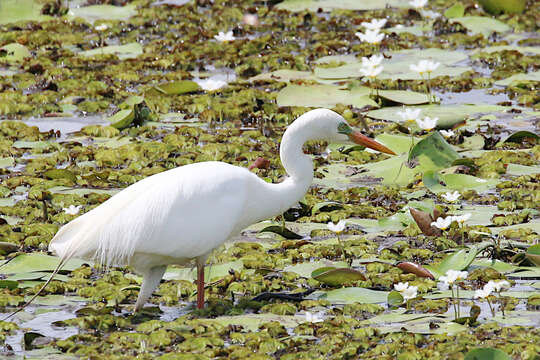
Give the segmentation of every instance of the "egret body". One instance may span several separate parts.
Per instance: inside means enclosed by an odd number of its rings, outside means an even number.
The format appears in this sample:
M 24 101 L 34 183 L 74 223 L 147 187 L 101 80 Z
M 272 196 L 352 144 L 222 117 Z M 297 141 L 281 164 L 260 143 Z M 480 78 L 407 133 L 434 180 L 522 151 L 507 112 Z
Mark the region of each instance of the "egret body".
M 141 309 L 159 283 L 168 265 L 172 264 L 183 265 L 195 259 L 197 267 L 198 286 L 197 307 L 202 308 L 204 304 L 204 264 L 211 251 L 249 225 L 283 213 L 303 197 L 313 181 L 313 166 L 311 158 L 303 153 L 303 144 L 309 140 L 324 140 L 341 143 L 351 141 L 385 153 L 394 154 L 391 150 L 350 128 L 342 116 L 328 109 L 317 109 L 304 114 L 292 123 L 284 133 L 280 148 L 280 157 L 288 176 L 283 182 L 276 184 L 267 183 L 245 168 L 235 166 L 221 162 L 202 162 L 183 166 L 148 177 L 126 188 L 94 209 L 75 219 L 61 228 L 50 243 L 49 249 L 65 260 L 75 257 L 97 261 L 105 266 L 128 265 L 144 277 L 135 307 L 136 312 Z

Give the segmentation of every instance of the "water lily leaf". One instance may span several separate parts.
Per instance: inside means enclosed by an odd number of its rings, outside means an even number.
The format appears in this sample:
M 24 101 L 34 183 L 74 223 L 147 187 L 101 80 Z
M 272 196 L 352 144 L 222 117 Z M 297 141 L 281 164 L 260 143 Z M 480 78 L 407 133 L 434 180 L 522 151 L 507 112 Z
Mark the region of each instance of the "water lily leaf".
M 116 113 L 107 119 L 110 122 L 111 126 L 115 128 L 120 130 L 128 127 L 131 125 L 135 118 L 135 113 L 134 109 L 124 109 L 126 110 L 121 110 Z
M 434 164 L 428 167 L 432 168 L 445 168 L 451 165 L 456 159 L 460 158 L 460 156 L 446 141 L 436 130 L 415 145 L 409 153 L 409 161 L 417 161 L 421 163 L 426 161 L 430 161 Z M 425 162 L 423 165 L 426 166 Z
M 70 9 L 67 15 L 72 18 L 78 17 L 82 18 L 91 23 L 93 23 L 97 20 L 126 20 L 133 16 L 137 15 L 136 5 L 115 6 L 109 5 L 94 5 L 90 6 L 73 8 Z
M 327 300 L 333 303 L 341 304 L 360 303 L 370 304 L 381 303 L 386 303 L 389 292 L 372 290 L 364 288 L 354 287 L 348 287 L 329 291 L 322 294 L 319 298 Z
M 343 261 L 335 262 L 328 260 L 318 260 L 320 261 L 306 262 L 288 266 L 283 269 L 283 271 L 288 272 L 293 272 L 305 278 L 310 278 L 314 271 L 318 269 L 321 269 L 325 267 L 329 268 L 346 267 L 347 263 Z
M 53 306 L 78 305 L 82 302 L 87 302 L 88 299 L 79 296 L 75 296 L 71 295 L 69 296 L 50 294 L 51 295 L 41 296 L 37 297 L 32 303 L 36 305 Z M 27 301 L 32 297 L 30 296 L 24 298 Z
M 474 246 L 468 249 L 462 249 L 448 255 L 438 264 L 427 265 L 423 266 L 430 271 L 437 279 L 441 276 L 445 275 L 448 270 L 455 270 L 460 271 L 466 269 L 474 260 L 478 253 L 478 248 Z
M 360 280 L 366 280 L 365 276 L 359 271 L 349 268 L 338 268 L 324 267 L 316 270 L 311 274 L 312 278 L 327 285 L 332 286 L 341 286 L 345 284 Z
M 215 264 L 209 265 L 205 267 L 205 281 L 208 282 L 214 281 L 222 278 L 228 275 L 230 270 L 237 271 L 241 271 L 244 267 L 244 263 L 240 260 L 230 262 L 221 264 Z M 169 266 L 163 277 L 166 280 L 181 280 L 192 281 L 196 280 L 197 276 L 195 268 L 182 268 Z
M 7 263 L 0 267 L 0 273 L 5 274 L 11 274 L 33 272 L 53 271 L 58 265 L 60 261 L 59 257 L 50 256 L 39 253 L 33 253 L 31 254 L 22 254 L 17 256 Z M 91 264 L 91 262 L 77 259 L 71 259 L 65 263 L 65 264 L 62 268 L 63 271 L 71 271 L 76 269 L 85 264 Z
M 406 273 L 412 273 L 420 277 L 430 278 L 431 279 L 435 279 L 435 277 L 428 270 L 421 266 L 417 264 L 410 262 L 401 262 L 396 266 Z
M 459 191 L 474 190 L 478 192 L 482 192 L 494 187 L 501 181 L 497 179 L 483 179 L 464 174 L 438 174 L 433 171 L 428 171 L 424 173 L 422 180 L 425 186 L 434 193 L 439 193 L 457 190 Z
M 321 202 L 314 205 L 311 210 L 312 215 L 314 215 L 319 212 L 327 212 L 336 210 L 341 209 L 343 208 L 343 204 L 333 201 L 327 201 L 325 202 Z
M 406 105 L 415 105 L 424 104 L 429 102 L 429 95 L 425 93 L 421 93 L 413 91 L 407 90 L 379 90 L 378 95 L 383 98 L 394 102 Z
M 512 134 L 502 141 L 504 143 L 509 142 L 520 143 L 525 139 L 530 139 L 539 140 L 540 136 L 532 132 L 528 131 L 517 131 Z
M 16 289 L 18 286 L 18 282 L 16 281 L 4 279 L 2 280 L 0 280 L 0 289 L 5 288 L 9 289 L 10 290 Z
M 43 21 L 51 18 L 51 17 L 42 15 L 41 11 L 43 4 L 35 0 L 2 0 L 0 3 L 0 25 L 18 22 L 21 21 Z
M 502 112 L 507 109 L 505 107 L 496 105 L 478 104 L 472 105 L 464 104 L 462 105 L 429 105 L 411 106 L 411 110 L 418 109 L 422 110 L 420 117 L 428 116 L 432 118 L 436 117 L 439 118 L 437 125 L 437 129 L 448 129 L 453 127 L 458 124 L 482 114 Z M 372 110 L 367 112 L 367 116 L 374 119 L 392 121 L 397 123 L 401 123 L 403 118 L 397 113 L 404 110 L 400 105 L 393 107 L 387 107 L 380 109 Z
M 319 8 L 325 11 L 329 11 L 337 9 L 348 10 L 367 10 L 384 9 L 388 7 L 407 7 L 407 4 L 399 0 L 286 0 L 276 5 L 276 9 L 287 10 L 293 12 L 298 12 L 306 10 L 317 12 Z
M 338 104 L 351 105 L 360 108 L 368 106 L 378 107 L 378 104 L 369 97 L 370 92 L 369 88 L 361 87 L 354 88 L 350 90 L 344 90 L 337 86 L 329 85 L 288 85 L 279 92 L 276 99 L 278 106 L 282 107 L 287 106 L 322 107 L 327 108 L 331 108 Z
M 465 137 L 463 143 L 458 145 L 461 150 L 480 150 L 484 148 L 485 144 L 485 138 L 481 135 L 477 134 L 469 137 Z
M 36 271 L 34 272 L 29 272 L 17 273 L 13 275 L 7 277 L 6 280 L 16 281 L 20 282 L 23 281 L 33 281 L 37 280 L 42 281 L 47 281 L 51 277 L 52 273 L 50 272 L 44 272 Z M 69 276 L 61 274 L 56 274 L 53 280 L 66 282 L 69 281 Z
M 168 95 L 178 95 L 197 91 L 201 89 L 199 85 L 195 82 L 190 80 L 181 80 L 179 81 L 175 81 L 167 83 L 161 84 L 155 87 L 159 91 Z
M 500 350 L 492 348 L 477 348 L 469 351 L 465 356 L 464 360 L 511 360 L 511 357 L 504 352 Z
M 120 60 L 135 58 L 143 53 L 143 47 L 138 43 L 135 42 L 122 45 L 112 45 L 94 49 L 90 50 L 83 51 L 78 53 L 79 55 L 87 57 L 91 57 L 101 55 L 116 55 Z
M 325 64 L 334 62 L 335 63 L 356 63 L 358 62 L 358 58 L 354 55 L 349 54 L 345 54 L 343 55 L 335 55 L 325 56 L 314 61 L 315 64 Z
M 540 267 L 540 243 L 536 245 L 531 246 L 527 249 L 526 256 L 532 263 L 533 263 L 537 266 Z
M 78 188 L 62 186 L 56 186 L 48 189 L 49 192 L 53 194 L 71 194 L 81 196 L 94 193 L 101 194 L 106 194 L 113 195 L 117 193 L 123 189 L 109 189 L 87 188 Z
M 18 140 L 13 143 L 12 146 L 16 148 L 25 149 L 47 149 L 53 146 L 52 142 L 46 141 L 32 141 Z
M 31 53 L 25 46 L 18 43 L 11 43 L 0 47 L 0 62 L 6 62 L 11 63 L 20 62 L 27 58 L 32 57 Z
M 486 37 L 494 32 L 501 33 L 506 32 L 512 30 L 512 28 L 506 24 L 498 20 L 489 17 L 475 16 L 467 16 L 463 17 L 454 18 L 450 20 L 453 23 L 458 22 L 474 34 L 482 34 Z
M 462 3 L 458 2 L 449 8 L 444 12 L 444 16 L 449 19 L 452 18 L 456 18 L 463 17 L 465 12 L 465 9 Z
M 307 80 L 316 80 L 316 78 L 311 71 L 301 71 L 285 69 L 281 69 L 269 73 L 265 73 L 254 76 L 248 79 L 250 82 L 259 81 L 269 81 L 288 82 L 292 80 L 300 80 L 298 79 Z
M 525 10 L 527 2 L 526 0 L 478 0 L 482 6 L 488 13 L 492 14 L 497 15 L 503 12 L 507 14 L 521 13 Z
M 540 278 L 540 267 L 530 267 L 528 271 L 526 267 L 521 267 L 515 272 L 507 274 L 507 277 L 512 278 L 524 278 L 522 279 L 531 278 Z
M 0 168 L 6 168 L 14 166 L 15 162 L 15 159 L 12 157 L 2 157 L 4 158 L 0 158 Z
M 477 52 L 484 52 L 489 53 L 505 51 L 517 51 L 523 54 L 540 55 L 540 47 L 529 46 L 509 45 L 499 45 L 497 46 L 493 46 L 484 48 L 480 48 L 474 51 Z
M 43 176 L 48 179 L 67 179 L 76 182 L 77 178 L 75 174 L 71 171 L 66 169 L 51 169 L 42 174 L 44 175 Z
M 259 231 L 259 233 L 267 232 L 271 232 L 280 235 L 285 238 L 288 239 L 301 239 L 304 237 L 284 227 L 277 225 L 271 225 L 266 227 Z
M 431 28 L 426 25 L 416 25 L 414 26 L 398 26 L 386 28 L 383 28 L 384 32 L 391 33 L 401 34 L 404 33 L 409 33 L 418 36 L 422 36 L 425 32 L 430 31 Z
M 404 299 L 400 292 L 394 290 L 388 293 L 387 302 L 390 308 L 391 307 L 396 307 L 404 303 Z
M 516 74 L 504 79 L 496 81 L 494 84 L 500 86 L 508 86 L 513 83 L 539 82 L 540 80 L 540 71 L 534 71 L 536 72 L 524 73 Z

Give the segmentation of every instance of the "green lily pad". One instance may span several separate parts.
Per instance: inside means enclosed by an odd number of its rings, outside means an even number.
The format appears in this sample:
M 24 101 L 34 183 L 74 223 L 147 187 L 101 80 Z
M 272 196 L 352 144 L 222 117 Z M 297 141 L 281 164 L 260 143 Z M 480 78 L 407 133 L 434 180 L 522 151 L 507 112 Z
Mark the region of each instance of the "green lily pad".
M 314 205 L 311 210 L 312 215 L 314 215 L 320 212 L 337 210 L 343 208 L 343 204 L 333 201 L 327 201 L 325 202 L 321 202 Z
M 540 267 L 530 267 L 528 271 L 527 268 L 521 266 L 518 270 L 512 273 L 507 274 L 507 277 L 512 278 L 540 278 Z
M 487 37 L 493 32 L 502 33 L 512 30 L 512 28 L 506 24 L 498 20 L 489 17 L 475 16 L 467 16 L 463 17 L 454 18 L 450 20 L 453 23 L 458 22 L 474 34 L 482 34 Z
M 0 62 L 6 62 L 10 63 L 21 62 L 26 58 L 32 57 L 31 53 L 25 46 L 18 43 L 11 43 L 0 47 Z
M 19 140 L 14 142 L 12 145 L 14 148 L 29 149 L 46 149 L 50 148 L 53 144 L 51 142 L 47 141 L 29 141 Z
M 316 12 L 319 8 L 325 11 L 329 11 L 338 9 L 347 10 L 369 10 L 384 9 L 388 7 L 408 7 L 407 3 L 397 0 L 286 0 L 276 5 L 276 9 L 287 10 L 293 12 L 298 12 L 307 10 Z
M 430 271 L 436 278 L 438 278 L 446 274 L 448 270 L 453 270 L 460 271 L 466 269 L 473 261 L 478 253 L 478 249 L 475 247 L 468 249 L 462 249 L 448 255 L 438 264 L 427 265 L 423 266 Z
M 354 287 L 348 287 L 329 291 L 322 294 L 319 298 L 327 300 L 332 303 L 345 304 L 358 303 L 371 304 L 382 303 L 386 303 L 389 292 L 372 290 L 364 288 Z
M 2 0 L 0 3 L 0 25 L 18 22 L 21 21 L 43 21 L 51 18 L 51 17 L 42 15 L 41 11 L 43 4 L 35 0 Z
M 135 42 L 122 45 L 112 45 L 94 49 L 90 50 L 83 51 L 78 53 L 79 55 L 87 57 L 91 57 L 101 55 L 116 55 L 120 60 L 135 58 L 143 53 L 143 48 L 138 42 Z
M 71 194 L 80 196 L 84 196 L 92 193 L 103 194 L 113 195 L 117 193 L 123 189 L 109 189 L 87 188 L 79 188 L 60 186 L 56 186 L 48 189 L 49 192 L 53 194 Z
M 269 81 L 288 82 L 292 80 L 300 80 L 298 79 L 307 80 L 315 80 L 316 78 L 311 71 L 301 71 L 285 69 L 280 69 L 282 70 L 277 70 L 269 73 L 265 73 L 254 76 L 248 79 L 250 82 L 259 81 Z
M 161 84 L 155 87 L 159 91 L 168 95 L 178 95 L 187 93 L 194 92 L 201 90 L 200 86 L 196 82 L 189 80 L 182 80 L 178 81 L 175 81 L 167 83 Z
M 389 293 L 387 298 L 387 302 L 390 308 L 391 307 L 395 307 L 400 305 L 404 303 L 404 299 L 400 292 L 394 290 Z
M 15 162 L 15 159 L 12 157 L 2 157 L 4 158 L 0 158 L 0 168 L 6 168 L 14 166 Z
M 46 281 L 51 277 L 52 273 L 48 272 L 35 271 L 33 272 L 29 272 L 17 273 L 13 275 L 7 277 L 6 280 L 17 281 L 29 281 L 33 280 Z M 61 274 L 55 274 L 54 280 L 66 282 L 69 280 L 69 276 Z
M 540 136 L 535 133 L 528 131 L 518 131 L 512 134 L 502 141 L 503 143 L 507 142 L 511 142 L 520 143 L 525 139 L 532 139 L 539 140 Z
M 517 176 L 530 175 L 534 175 L 540 173 L 540 165 L 531 166 L 527 166 L 518 164 L 512 164 L 512 163 L 507 166 L 506 170 L 506 174 L 509 175 Z
M 513 83 L 516 82 L 516 83 L 533 81 L 534 82 L 539 82 L 540 80 L 540 71 L 534 71 L 536 72 L 524 73 L 516 74 L 504 79 L 496 81 L 494 84 L 500 86 L 508 86 Z
M 305 278 L 310 278 L 312 273 L 317 269 L 325 267 L 337 268 L 338 267 L 346 267 L 347 263 L 343 261 L 335 262 L 328 260 L 318 260 L 320 261 L 307 262 L 286 266 L 282 271 L 289 272 L 293 272 Z
M 327 285 L 332 286 L 338 286 L 360 280 L 366 280 L 365 276 L 359 271 L 349 268 L 341 268 L 323 267 L 323 268 L 315 270 L 311 273 L 312 278 Z
M 407 90 L 381 90 L 377 92 L 379 96 L 390 101 L 406 105 L 415 105 L 424 104 L 429 102 L 429 95 L 425 93 L 421 93 Z
M 501 182 L 497 179 L 483 179 L 469 175 L 463 174 L 442 174 L 432 171 L 428 171 L 424 173 L 422 180 L 425 186 L 434 193 L 439 193 L 457 190 L 459 191 L 474 190 L 478 192 L 482 192 L 492 188 Z
M 532 55 L 540 55 L 540 47 L 529 46 L 509 45 L 497 45 L 499 46 L 494 46 L 478 49 L 474 52 L 483 52 L 490 53 L 504 51 L 517 51 L 523 54 Z
M 477 348 L 469 351 L 465 356 L 464 360 L 511 360 L 511 357 L 504 352 L 500 350 L 492 348 Z
M 134 109 L 124 109 L 126 110 L 121 110 L 116 113 L 108 118 L 107 120 L 111 123 L 111 126 L 117 129 L 123 129 L 129 127 L 135 119 L 135 113 Z
M 424 167 L 435 168 L 445 168 L 450 166 L 456 159 L 460 158 L 460 156 L 445 140 L 436 130 L 416 144 L 409 153 L 409 161 L 415 161 L 422 164 Z M 429 166 L 425 163 L 432 162 Z
M 72 171 L 65 169 L 51 169 L 42 174 L 44 175 L 43 176 L 49 179 L 67 179 L 72 181 L 74 182 L 78 181 L 76 176 Z
M 378 107 L 378 104 L 369 97 L 370 89 L 363 87 L 355 88 L 351 90 L 344 90 L 337 86 L 329 85 L 288 85 L 279 92 L 276 100 L 279 107 L 289 106 L 320 107 L 327 108 L 331 108 L 338 104 L 351 105 L 360 108 L 368 106 Z
M 59 257 L 50 256 L 39 253 L 34 253 L 30 254 L 22 254 L 17 256 L 7 263 L 0 267 L 0 273 L 5 274 L 12 274 L 32 272 L 54 271 L 54 270 L 58 265 L 60 261 Z M 65 263 L 61 270 L 68 271 L 74 270 L 85 264 L 89 264 L 92 262 L 76 259 L 71 259 Z
M 115 6 L 109 5 L 93 5 L 91 6 L 72 8 L 70 9 L 67 15 L 72 18 L 80 17 L 91 23 L 95 22 L 97 20 L 127 20 L 131 17 L 137 15 L 136 5 Z
M 513 14 L 517 13 L 518 14 L 522 13 L 525 9 L 527 4 L 527 0 L 478 0 L 482 6 L 488 13 L 492 14 L 497 15 L 503 12 L 507 14 Z
M 458 2 L 449 8 L 444 12 L 444 16 L 449 19 L 452 18 L 458 18 L 463 17 L 465 12 L 465 8 L 462 3 Z
M 285 227 L 278 225 L 271 225 L 266 227 L 259 231 L 259 233 L 268 232 L 274 233 L 279 235 L 287 239 L 301 239 L 304 237 L 303 236 L 294 232 L 290 230 Z
M 5 288 L 11 290 L 13 290 L 17 288 L 18 286 L 18 282 L 16 281 L 11 280 L 7 279 L 4 279 L 0 280 L 0 289 Z
M 506 108 L 502 106 L 494 105 L 478 104 L 476 105 L 430 105 L 410 106 L 412 110 L 417 109 L 421 109 L 422 111 L 420 115 L 421 118 L 428 116 L 432 118 L 436 117 L 439 118 L 436 129 L 447 129 L 467 120 L 487 113 L 495 113 L 504 111 Z M 394 107 L 387 107 L 367 112 L 367 116 L 374 119 L 391 121 L 399 123 L 403 121 L 398 112 L 404 109 L 400 106 L 396 106 Z
M 540 243 L 536 245 L 531 246 L 527 249 L 526 256 L 532 263 L 533 263 L 537 266 L 540 267 Z

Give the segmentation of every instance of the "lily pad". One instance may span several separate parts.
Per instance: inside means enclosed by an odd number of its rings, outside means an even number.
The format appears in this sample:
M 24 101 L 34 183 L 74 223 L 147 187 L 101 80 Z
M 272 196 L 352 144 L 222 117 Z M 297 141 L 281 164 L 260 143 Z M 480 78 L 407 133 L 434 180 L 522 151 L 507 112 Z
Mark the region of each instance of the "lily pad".
M 378 107 L 378 104 L 369 97 L 370 89 L 361 87 L 350 90 L 344 90 L 337 86 L 329 85 L 289 85 L 281 90 L 278 94 L 276 100 L 279 107 L 289 106 L 320 107 L 327 108 L 331 108 L 338 104 L 351 105 L 360 108 L 368 106 Z
M 271 232 L 279 235 L 287 239 L 301 239 L 304 237 L 290 230 L 285 227 L 278 225 L 271 225 L 266 227 L 259 231 L 260 233 L 267 232 Z
M 301 71 L 285 69 L 277 70 L 269 73 L 265 73 L 254 76 L 248 79 L 250 82 L 259 81 L 269 81 L 288 82 L 292 80 L 300 80 L 298 79 L 307 80 L 315 80 L 316 78 L 312 72 L 306 71 Z
M 338 268 L 324 267 L 324 268 L 315 270 L 312 274 L 312 278 L 327 285 L 332 286 L 338 286 L 360 280 L 366 280 L 365 276 L 359 271 L 349 268 Z
M 337 289 L 323 293 L 319 298 L 324 299 L 336 304 L 341 304 L 362 303 L 367 304 L 386 303 L 389 292 L 372 290 L 364 288 L 354 287 L 349 287 L 345 288 Z
M 429 95 L 425 93 L 421 93 L 413 91 L 403 90 L 381 90 L 377 92 L 379 96 L 390 101 L 406 105 L 415 105 L 424 104 L 429 102 Z
M 115 6 L 109 5 L 93 5 L 91 6 L 72 8 L 70 9 L 67 15 L 72 18 L 80 17 L 91 23 L 95 22 L 97 20 L 127 20 L 131 17 L 137 15 L 136 5 Z
M 35 0 L 2 0 L 0 3 L 0 25 L 18 22 L 21 21 L 40 21 L 50 19 L 50 17 L 42 15 L 41 11 L 43 4 Z
M 445 140 L 436 130 L 416 144 L 411 150 L 409 154 L 409 161 L 414 161 L 420 163 L 425 167 L 434 168 L 445 168 L 451 165 L 456 159 L 460 158 L 460 156 Z M 429 166 L 425 162 L 433 162 Z
M 134 109 L 124 109 L 126 110 L 121 110 L 116 113 L 107 119 L 110 122 L 111 126 L 117 129 L 123 129 L 129 127 L 134 120 L 135 118 L 135 113 Z
M 17 256 L 7 263 L 1 266 L 0 267 L 0 273 L 5 274 L 12 274 L 32 272 L 54 271 L 54 270 L 58 265 L 60 261 L 59 257 L 54 257 L 39 253 L 33 253 L 31 254 L 22 254 Z M 65 264 L 62 268 L 63 271 L 71 271 L 76 269 L 85 264 L 89 264 L 92 262 L 76 259 L 71 259 L 65 263 Z
M 506 24 L 498 20 L 489 17 L 475 16 L 466 16 L 462 17 L 454 18 L 450 20 L 453 23 L 459 23 L 462 25 L 474 34 L 482 34 L 487 37 L 493 32 L 502 33 L 512 30 L 512 28 Z
M 26 58 L 32 57 L 31 53 L 25 46 L 18 43 L 11 43 L 0 47 L 0 62 L 6 62 L 11 63 L 22 62 Z
M 511 357 L 504 352 L 498 349 L 490 348 L 477 348 L 469 351 L 465 356 L 464 360 L 511 360 Z
M 498 184 L 501 181 L 497 179 L 483 179 L 469 175 L 463 174 L 439 174 L 433 171 L 428 171 L 424 173 L 422 180 L 425 186 L 431 191 L 438 194 L 439 193 L 457 190 L 458 191 L 474 190 L 478 192 L 482 192 L 492 188 Z
M 458 2 L 452 6 L 445 11 L 444 14 L 445 17 L 450 19 L 451 18 L 456 18 L 463 17 L 465 12 L 465 8 L 462 3 Z
M 424 267 L 430 271 L 437 278 L 438 278 L 446 274 L 448 270 L 455 270 L 460 271 L 466 269 L 473 261 L 478 253 L 478 249 L 475 247 L 468 249 L 462 249 L 455 252 L 446 256 L 440 263 L 431 265 L 425 265 Z
M 44 175 L 43 176 L 49 179 L 67 179 L 72 181 L 74 182 L 78 181 L 76 176 L 72 171 L 65 169 L 51 169 L 42 174 Z
M 325 11 L 329 11 L 338 9 L 345 10 L 369 10 L 384 9 L 388 7 L 408 7 L 407 3 L 399 0 L 286 0 L 276 5 L 276 9 L 287 10 L 293 12 L 298 12 L 307 10 L 316 12 L 319 8 Z
M 515 82 L 515 83 L 532 81 L 535 82 L 540 82 L 540 71 L 534 71 L 536 72 L 524 73 L 516 74 L 504 79 L 496 81 L 494 84 L 500 86 L 507 86 Z
M 310 278 L 312 273 L 317 269 L 325 267 L 330 267 L 334 268 L 341 267 L 345 267 L 348 265 L 343 261 L 335 262 L 328 260 L 318 260 L 320 261 L 306 262 L 288 266 L 283 269 L 283 271 L 288 272 L 293 272 L 305 278 Z
M 507 142 L 511 142 L 520 143 L 525 139 L 529 139 L 538 140 L 540 139 L 540 136 L 535 133 L 528 131 L 518 131 L 512 134 L 502 141 L 503 143 Z
M 101 55 L 116 55 L 120 60 L 135 58 L 143 53 L 143 48 L 138 42 L 135 42 L 122 45 L 112 45 L 84 51 L 78 53 L 79 55 L 87 57 L 91 57 Z
M 540 243 L 536 245 L 531 246 L 527 249 L 526 256 L 532 263 L 533 263 L 537 266 L 540 267 Z
M 389 293 L 387 298 L 387 302 L 390 307 L 395 307 L 400 305 L 404 303 L 404 299 L 400 292 L 394 290 Z

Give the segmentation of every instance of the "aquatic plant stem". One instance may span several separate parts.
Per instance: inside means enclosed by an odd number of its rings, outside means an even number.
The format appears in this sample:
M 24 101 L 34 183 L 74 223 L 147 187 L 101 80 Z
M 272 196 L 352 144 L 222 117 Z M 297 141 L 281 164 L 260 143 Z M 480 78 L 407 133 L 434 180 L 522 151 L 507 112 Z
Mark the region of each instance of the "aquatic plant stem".
M 486 300 L 488 304 L 493 317 L 495 317 L 495 312 L 491 303 L 492 302 L 490 302 L 488 297 L 486 297 Z
M 432 100 L 433 100 L 431 92 L 431 87 L 430 80 L 431 82 L 430 73 L 428 72 L 426 84 L 427 91 L 428 93 L 429 104 L 432 104 Z
M 454 315 L 456 321 L 458 317 L 457 314 L 456 300 L 454 290 L 453 285 L 452 283 L 450 287 L 451 289 L 452 296 L 454 311 Z
M 459 285 L 456 285 L 456 294 L 457 300 L 456 298 L 457 304 L 457 318 L 460 318 L 460 304 L 459 289 Z
M 500 307 L 502 315 L 503 315 L 503 319 L 505 317 L 504 306 L 503 300 L 500 292 L 497 292 L 500 303 Z

